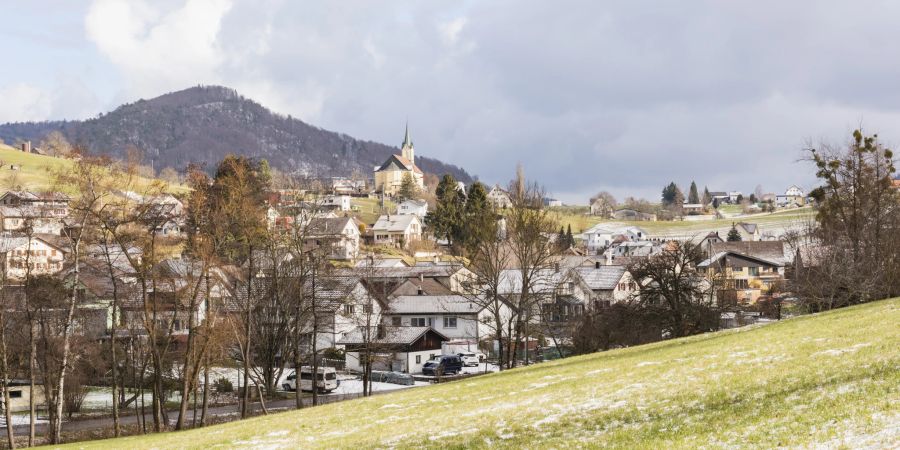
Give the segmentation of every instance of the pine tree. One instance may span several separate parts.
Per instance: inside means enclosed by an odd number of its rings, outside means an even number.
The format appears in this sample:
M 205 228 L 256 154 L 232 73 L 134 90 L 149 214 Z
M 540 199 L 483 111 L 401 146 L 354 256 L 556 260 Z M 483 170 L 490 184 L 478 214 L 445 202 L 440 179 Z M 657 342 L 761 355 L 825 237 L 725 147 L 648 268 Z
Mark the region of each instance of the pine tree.
M 704 192 L 701 200 L 703 204 L 704 205 L 708 205 L 710 204 L 712 200 L 711 195 L 707 187 L 704 187 Z
M 470 185 L 468 192 L 466 196 L 464 211 L 464 220 L 461 226 L 463 231 L 459 237 L 460 243 L 468 246 L 470 240 L 476 236 L 482 231 L 490 228 L 491 222 L 496 220 L 494 211 L 492 206 L 488 200 L 486 187 L 481 183 L 476 181 Z
M 567 229 L 566 235 L 567 241 L 569 248 L 573 248 L 576 244 L 575 239 L 572 233 L 571 224 L 568 224 Z
M 736 226 L 733 222 L 731 230 L 728 232 L 726 240 L 729 242 L 735 242 L 742 241 L 742 238 L 736 227 Z
M 688 198 L 688 203 L 693 204 L 700 204 L 700 198 L 698 193 L 698 189 L 696 183 L 692 181 L 690 186 Z
M 406 172 L 403 176 L 400 188 L 398 192 L 398 197 L 405 200 L 418 198 L 418 193 L 419 189 L 411 172 Z
M 564 227 L 561 226 L 557 237 L 557 244 L 561 250 L 569 249 L 568 244 L 568 239 L 566 235 Z
M 464 214 L 465 202 L 464 198 L 465 194 L 459 191 L 456 181 L 452 175 L 446 174 L 442 178 L 436 189 L 436 205 L 433 211 L 426 216 L 426 223 L 431 229 L 433 234 L 437 237 L 446 239 L 451 246 L 463 235 Z

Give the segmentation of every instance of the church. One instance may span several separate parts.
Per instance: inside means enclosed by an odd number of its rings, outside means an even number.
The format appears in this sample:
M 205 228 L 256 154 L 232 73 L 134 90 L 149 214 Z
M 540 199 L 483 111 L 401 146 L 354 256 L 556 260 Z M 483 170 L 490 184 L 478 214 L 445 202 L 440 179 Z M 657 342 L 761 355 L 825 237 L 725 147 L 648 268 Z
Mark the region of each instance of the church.
M 401 146 L 401 155 L 392 155 L 380 166 L 374 170 L 375 190 L 389 196 L 394 196 L 399 192 L 404 179 L 409 173 L 419 190 L 424 190 L 424 173 L 415 165 L 413 144 L 410 138 L 409 128 L 407 123 L 404 140 Z

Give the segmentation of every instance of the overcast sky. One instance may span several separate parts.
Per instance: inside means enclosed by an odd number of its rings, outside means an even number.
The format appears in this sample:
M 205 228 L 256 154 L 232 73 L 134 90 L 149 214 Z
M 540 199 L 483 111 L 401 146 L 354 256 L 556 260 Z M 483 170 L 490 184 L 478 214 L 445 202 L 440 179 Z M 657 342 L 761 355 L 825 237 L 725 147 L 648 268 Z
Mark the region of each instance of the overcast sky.
M 557 197 L 576 204 L 600 190 L 657 199 L 663 185 L 673 180 L 685 190 L 692 179 L 712 190 L 781 191 L 794 182 L 808 189 L 814 182 L 810 166 L 797 162 L 807 142 L 843 142 L 860 123 L 892 145 L 900 140 L 900 2 L 755 1 L 751 2 L 452 1 L 448 2 L 219 0 L 70 2 L 60 1 L 0 2 L 0 49 L 5 60 L 0 75 L 0 121 L 89 118 L 120 104 L 199 84 L 226 85 L 274 110 L 325 128 L 397 146 L 408 117 L 417 153 L 460 165 L 489 183 L 509 181 L 517 163 Z

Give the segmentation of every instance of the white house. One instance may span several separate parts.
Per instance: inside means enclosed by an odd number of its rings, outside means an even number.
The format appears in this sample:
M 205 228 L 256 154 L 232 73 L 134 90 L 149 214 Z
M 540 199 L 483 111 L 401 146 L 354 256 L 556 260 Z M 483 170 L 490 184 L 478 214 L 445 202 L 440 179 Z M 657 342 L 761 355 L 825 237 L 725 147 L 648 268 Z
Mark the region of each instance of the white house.
M 372 228 L 373 240 L 375 244 L 387 244 L 405 247 L 412 241 L 420 240 L 422 236 L 422 223 L 420 218 L 416 215 L 381 215 Z
M 367 351 L 372 354 L 372 369 L 377 370 L 385 370 L 409 373 L 420 373 L 425 362 L 441 354 L 442 342 L 450 340 L 447 337 L 429 327 L 409 326 L 401 327 L 379 325 L 370 327 L 358 327 L 339 340 L 337 344 L 345 346 L 346 368 L 352 371 L 360 372 L 364 369 L 360 361 L 365 355 Z
M 327 244 L 331 248 L 327 256 L 332 259 L 354 259 L 358 256 L 361 236 L 358 224 L 354 218 L 348 217 L 338 217 L 336 218 L 312 218 L 306 226 L 304 242 L 306 248 L 316 248 Z
M 583 239 L 587 248 L 589 253 L 595 254 L 599 251 L 608 248 L 613 242 L 616 237 L 621 236 L 626 240 L 631 241 L 638 241 L 646 239 L 646 232 L 640 228 L 632 226 L 612 226 L 608 224 L 597 224 L 583 233 Z
M 776 205 L 780 207 L 793 206 L 803 206 L 805 203 L 805 195 L 802 189 L 796 185 L 792 185 L 786 190 L 784 194 L 776 196 L 775 201 Z
M 321 201 L 321 206 L 324 208 L 331 209 L 344 212 L 351 210 L 351 197 L 348 195 L 328 195 L 323 197 Z
M 489 202 L 495 207 L 499 209 L 504 209 L 510 207 L 512 202 L 510 197 L 508 193 L 499 186 L 499 184 L 495 184 L 495 186 L 488 192 L 487 197 Z
M 0 197 L 0 226 L 3 231 L 23 231 L 29 226 L 34 233 L 42 233 L 60 235 L 64 226 L 63 221 L 68 214 L 69 197 L 60 193 L 36 193 L 28 191 L 8 191 Z
M 735 204 L 739 202 L 739 198 L 743 198 L 742 192 L 738 191 L 732 191 L 728 192 L 728 201 L 733 204 Z
M 60 272 L 63 268 L 66 250 L 50 236 L 39 236 L 35 235 L 30 238 L 23 236 L 7 236 L 0 237 L 0 257 L 3 263 L 3 269 L 7 278 L 14 279 L 24 279 L 29 268 L 31 275 L 52 274 Z
M 428 203 L 423 200 L 408 199 L 400 203 L 397 208 L 397 214 L 402 215 L 407 215 L 411 214 L 423 218 L 427 215 L 428 209 Z
M 637 286 L 624 266 L 606 265 L 596 265 L 591 267 L 578 267 L 571 269 L 576 278 L 592 291 L 589 304 L 592 308 L 596 309 L 633 298 L 637 291 Z
M 490 336 L 490 331 L 485 331 L 485 322 L 490 320 L 484 307 L 471 299 L 460 295 L 410 295 L 396 297 L 389 300 L 388 307 L 382 314 L 382 320 L 385 325 L 398 326 L 429 326 L 449 338 L 455 340 L 464 340 L 474 343 L 478 343 L 483 339 Z

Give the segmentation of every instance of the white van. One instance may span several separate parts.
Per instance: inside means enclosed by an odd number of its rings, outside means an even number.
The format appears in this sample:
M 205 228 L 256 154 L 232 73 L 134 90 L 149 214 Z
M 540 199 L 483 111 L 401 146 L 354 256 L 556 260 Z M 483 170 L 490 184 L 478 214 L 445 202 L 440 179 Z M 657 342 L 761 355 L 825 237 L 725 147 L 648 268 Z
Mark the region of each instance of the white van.
M 317 386 L 318 392 L 333 392 L 339 385 L 336 369 L 332 367 L 318 367 Z M 302 366 L 300 373 L 300 390 L 311 392 L 313 388 L 313 369 L 309 366 Z M 282 386 L 285 390 L 293 391 L 297 391 L 297 374 L 294 370 L 285 380 Z

